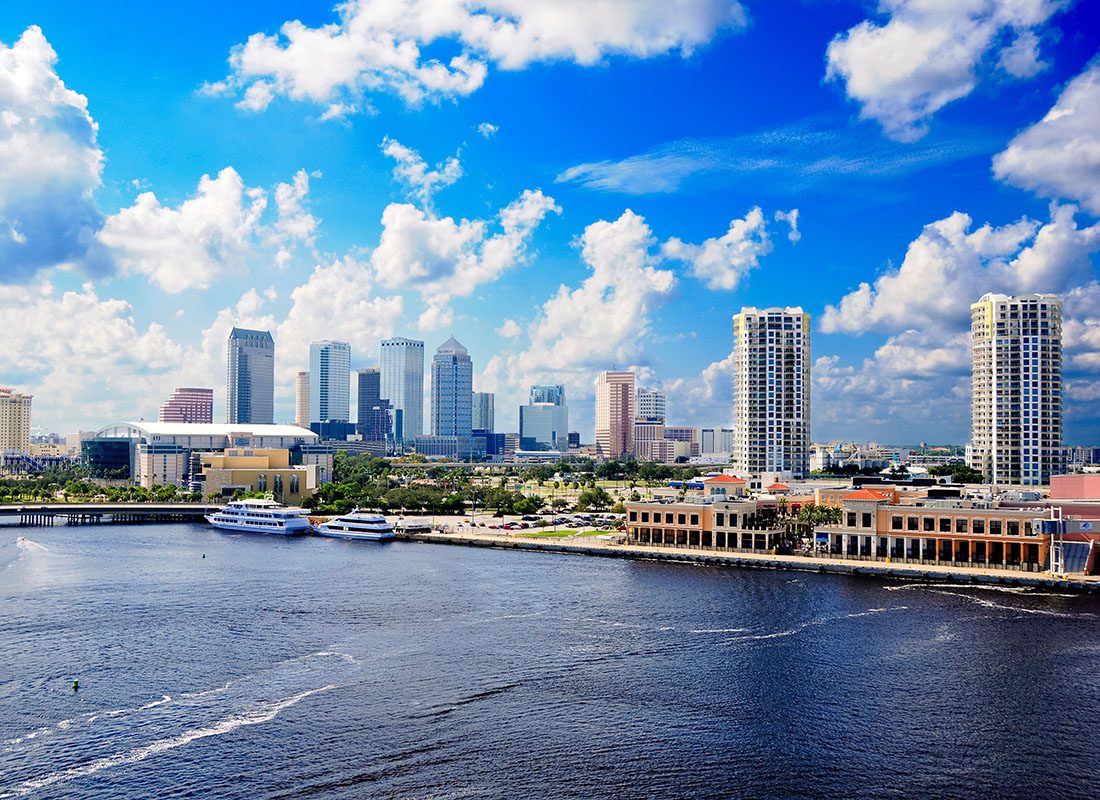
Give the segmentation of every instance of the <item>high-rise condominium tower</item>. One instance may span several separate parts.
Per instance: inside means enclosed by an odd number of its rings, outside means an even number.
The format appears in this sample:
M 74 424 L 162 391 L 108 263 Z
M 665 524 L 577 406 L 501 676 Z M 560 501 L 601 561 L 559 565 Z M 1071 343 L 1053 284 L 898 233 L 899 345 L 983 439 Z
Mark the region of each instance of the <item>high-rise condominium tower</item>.
M 377 367 L 357 370 L 357 432 L 368 442 L 385 442 L 390 433 L 391 425 L 389 402 L 381 397 L 381 372 Z
M 310 371 L 297 371 L 295 386 L 295 423 L 298 427 L 309 428 L 310 418 Z
M 438 348 L 432 362 L 431 390 L 432 394 L 432 434 L 438 436 L 470 437 L 472 428 L 472 390 L 473 372 L 472 361 L 465 347 L 452 336 Z
M 472 428 L 476 430 L 482 430 L 490 433 L 494 432 L 495 420 L 495 394 L 490 392 L 473 392 Z
M 275 345 L 270 332 L 233 327 L 228 342 L 227 389 L 227 421 L 231 424 L 241 423 L 272 424 L 274 420 L 274 375 Z
M 347 422 L 350 418 L 350 373 L 351 347 L 348 342 L 324 340 L 311 343 L 310 347 L 309 394 L 310 422 L 321 422 L 332 421 Z
M 667 400 L 664 392 L 654 388 L 643 387 L 638 389 L 636 418 L 640 421 L 645 421 L 663 424 L 666 422 Z
M 732 466 L 744 474 L 783 473 L 803 478 L 809 471 L 810 370 L 810 316 L 799 307 L 761 309 L 746 307 L 733 317 L 733 404 L 734 432 L 732 446 Z
M 972 365 L 972 437 L 969 466 L 982 472 L 991 483 L 1033 485 L 1048 484 L 1050 476 L 1066 472 L 1066 456 L 1062 444 L 1062 302 L 1057 296 L 1046 294 L 1013 295 L 985 294 L 971 307 Z
M 595 413 L 595 426 L 597 458 L 616 458 L 633 454 L 633 432 L 635 413 L 635 372 L 600 372 L 596 382 Z
M 190 423 L 212 423 L 213 405 L 213 389 L 207 388 L 183 387 L 174 390 L 173 395 L 160 409 L 159 422 Z
M 381 395 L 390 402 L 393 418 L 393 435 L 398 443 L 420 436 L 423 432 L 424 362 L 424 342 L 398 337 L 382 341 L 380 349 Z
M 25 453 L 29 451 L 32 396 L 18 393 L 7 387 L 0 387 L 0 453 L 7 450 L 13 450 Z

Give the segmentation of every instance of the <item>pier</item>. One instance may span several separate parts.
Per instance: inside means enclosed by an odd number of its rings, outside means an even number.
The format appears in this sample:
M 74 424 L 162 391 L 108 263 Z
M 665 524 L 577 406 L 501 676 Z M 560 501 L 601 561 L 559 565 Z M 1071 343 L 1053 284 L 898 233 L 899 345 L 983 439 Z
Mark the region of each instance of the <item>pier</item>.
M 120 524 L 135 524 L 177 522 L 204 522 L 204 515 L 217 509 L 204 504 L 176 503 L 98 503 L 74 504 L 16 505 L 0 505 L 0 519 L 18 516 L 18 525 L 22 527 L 36 527 L 53 526 L 59 523 L 70 525 Z

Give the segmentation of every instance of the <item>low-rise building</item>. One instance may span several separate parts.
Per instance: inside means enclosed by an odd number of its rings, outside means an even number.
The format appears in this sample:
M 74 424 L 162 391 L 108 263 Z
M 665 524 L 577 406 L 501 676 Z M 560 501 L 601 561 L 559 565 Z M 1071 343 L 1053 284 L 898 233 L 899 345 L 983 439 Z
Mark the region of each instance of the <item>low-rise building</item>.
M 236 491 L 269 493 L 278 502 L 294 505 L 315 493 L 318 486 L 318 470 L 316 465 L 292 465 L 290 450 L 231 448 L 219 453 L 197 453 L 201 466 L 201 482 L 203 494 L 208 497 L 232 496 Z
M 696 548 L 724 551 L 769 551 L 778 546 L 784 534 L 784 530 L 777 520 L 775 505 L 751 500 L 710 502 L 703 499 L 669 504 L 657 503 L 626 503 L 628 542 L 633 544 Z

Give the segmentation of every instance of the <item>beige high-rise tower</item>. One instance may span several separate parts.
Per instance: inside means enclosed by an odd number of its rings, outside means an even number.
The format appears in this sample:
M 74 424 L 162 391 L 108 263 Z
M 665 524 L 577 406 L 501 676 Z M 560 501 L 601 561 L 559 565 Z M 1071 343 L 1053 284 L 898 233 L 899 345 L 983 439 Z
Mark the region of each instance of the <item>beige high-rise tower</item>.
M 733 406 L 734 428 L 732 447 L 732 466 L 743 474 L 781 473 L 795 478 L 804 477 L 809 471 L 810 371 L 810 316 L 800 307 L 758 309 L 747 307 L 733 317 Z
M 1057 296 L 1048 294 L 1007 295 L 987 293 L 971 306 L 972 384 L 972 439 L 967 463 L 994 484 L 1039 485 L 1049 483 L 1050 476 L 1066 472 L 1066 454 L 1062 444 L 1062 302 Z
M 30 428 L 32 396 L 18 393 L 7 387 L 0 387 L 0 452 L 11 450 L 27 453 L 30 447 Z
M 300 427 L 309 429 L 310 419 L 310 371 L 298 371 L 296 376 L 295 389 L 295 424 Z
M 595 425 L 597 458 L 616 458 L 633 454 L 633 431 L 635 411 L 635 372 L 601 372 L 596 380 Z

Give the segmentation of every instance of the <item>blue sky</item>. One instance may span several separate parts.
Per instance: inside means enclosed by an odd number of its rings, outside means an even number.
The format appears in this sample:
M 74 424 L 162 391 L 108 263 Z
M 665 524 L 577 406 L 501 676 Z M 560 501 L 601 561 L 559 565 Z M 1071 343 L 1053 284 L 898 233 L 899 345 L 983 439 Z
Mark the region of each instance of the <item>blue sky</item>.
M 477 388 L 498 392 L 498 428 L 511 430 L 530 382 L 566 382 L 574 427 L 590 436 L 592 383 L 599 368 L 637 367 L 647 383 L 667 388 L 672 422 L 705 425 L 729 423 L 730 316 L 743 305 L 802 305 L 814 318 L 813 438 L 965 442 L 969 436 L 967 306 L 985 291 L 1054 291 L 1066 297 L 1067 443 L 1100 441 L 1100 292 L 1094 267 L 1100 246 L 1100 9 L 1097 2 L 886 0 L 880 3 L 614 0 L 538 3 L 515 0 L 370 0 L 335 9 L 326 3 L 148 4 L 7 3 L 0 12 L 0 313 L 14 345 L 0 357 L 0 382 L 35 393 L 35 424 L 60 432 L 152 415 L 174 385 L 212 385 L 224 414 L 224 339 L 233 323 L 271 327 L 278 341 L 278 417 L 293 417 L 293 371 L 306 368 L 308 341 L 328 337 L 352 341 L 354 367 L 375 364 L 380 336 L 423 337 L 430 351 L 454 332 L 475 358 Z

